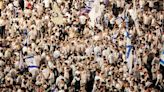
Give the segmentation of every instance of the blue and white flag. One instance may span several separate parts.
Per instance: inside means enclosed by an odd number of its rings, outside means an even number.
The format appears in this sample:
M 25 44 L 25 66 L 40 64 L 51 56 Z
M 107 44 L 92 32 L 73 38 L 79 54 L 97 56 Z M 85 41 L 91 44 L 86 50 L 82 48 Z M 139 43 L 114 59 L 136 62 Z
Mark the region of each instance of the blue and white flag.
M 38 68 L 38 66 L 35 60 L 33 55 L 29 56 L 27 56 L 25 57 L 25 61 L 28 67 L 28 69 L 37 68 Z
M 127 45 L 126 48 L 126 58 L 127 64 L 129 71 L 130 74 L 132 71 L 132 66 L 133 62 L 132 64 L 133 60 L 132 55 L 132 50 L 133 46 L 131 45 Z
M 130 74 L 132 71 L 132 64 L 133 60 L 132 55 L 132 51 L 133 47 L 131 43 L 131 38 L 129 33 L 127 31 L 126 36 L 126 40 L 127 38 L 126 43 L 126 58 L 127 64 L 129 71 Z
M 32 74 L 33 77 L 36 73 L 36 71 L 38 71 L 39 66 L 37 64 L 35 60 L 33 55 L 25 57 L 25 61 L 28 67 L 28 71 Z
M 163 49 L 160 56 L 160 63 L 163 67 L 164 65 L 164 49 Z

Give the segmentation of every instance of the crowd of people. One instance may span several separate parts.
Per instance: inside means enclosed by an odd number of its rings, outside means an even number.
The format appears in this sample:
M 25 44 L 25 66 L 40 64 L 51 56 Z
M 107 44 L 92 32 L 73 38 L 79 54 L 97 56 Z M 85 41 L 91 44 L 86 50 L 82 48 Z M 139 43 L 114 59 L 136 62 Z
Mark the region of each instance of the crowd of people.
M 104 8 L 99 17 L 94 21 L 94 27 L 91 23 L 91 18 L 88 14 L 88 12 L 82 12 L 82 9 L 85 9 L 87 0 L 12 0 L 3 0 L 3 6 L 1 10 L 0 25 L 0 92 L 164 92 L 164 77 L 163 79 L 164 72 L 162 64 L 159 63 L 161 51 L 164 49 L 163 45 L 164 41 L 164 31 L 163 29 L 164 21 L 163 0 L 109 0 L 105 3 L 106 0 L 98 0 L 101 7 L 105 7 Z M 63 18 L 64 23 L 61 25 L 53 23 L 53 18 L 56 17 L 53 6 L 56 2 L 64 17 Z M 128 65 L 128 61 L 126 57 L 126 45 L 128 42 L 127 37 L 131 37 L 132 53 L 130 57 L 132 63 L 131 70 Z

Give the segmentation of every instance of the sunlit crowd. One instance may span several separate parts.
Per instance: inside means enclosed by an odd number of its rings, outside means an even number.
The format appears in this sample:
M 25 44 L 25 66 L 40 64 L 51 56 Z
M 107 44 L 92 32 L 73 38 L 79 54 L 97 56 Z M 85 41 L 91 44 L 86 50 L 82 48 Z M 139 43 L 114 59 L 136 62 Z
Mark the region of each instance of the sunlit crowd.
M 103 10 L 98 18 L 94 22 L 94 27 L 91 23 L 92 17 L 89 16 L 89 12 L 81 12 L 86 8 L 87 2 L 91 0 L 0 0 L 0 43 L 0 92 L 164 92 L 164 71 L 163 67 L 160 63 L 160 55 L 163 48 L 164 51 L 164 19 L 163 0 L 94 0 L 98 1 Z M 132 48 L 132 51 L 130 59 L 132 63 L 131 68 L 129 68 L 126 56 L 126 45 L 128 42 L 127 37 L 130 36 Z M 58 6 L 63 17 L 63 24 L 58 24 L 52 20 L 54 17 L 58 17 L 54 11 L 54 5 Z

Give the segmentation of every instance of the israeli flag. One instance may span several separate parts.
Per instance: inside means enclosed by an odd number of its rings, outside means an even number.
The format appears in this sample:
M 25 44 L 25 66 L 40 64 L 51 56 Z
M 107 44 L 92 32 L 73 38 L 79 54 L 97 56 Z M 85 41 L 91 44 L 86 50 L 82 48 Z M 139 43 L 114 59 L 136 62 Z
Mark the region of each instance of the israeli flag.
M 130 74 L 132 71 L 132 62 L 133 60 L 132 55 L 132 51 L 133 47 L 131 43 L 131 38 L 129 33 L 128 32 L 124 33 L 126 34 L 126 40 L 127 38 L 126 43 L 126 58 L 127 64 L 129 71 Z
M 27 56 L 25 57 L 25 61 L 27 65 L 29 70 L 33 69 L 34 68 L 38 68 L 38 67 L 33 55 L 29 56 Z
M 163 67 L 164 65 L 164 49 L 163 49 L 160 56 L 160 63 Z

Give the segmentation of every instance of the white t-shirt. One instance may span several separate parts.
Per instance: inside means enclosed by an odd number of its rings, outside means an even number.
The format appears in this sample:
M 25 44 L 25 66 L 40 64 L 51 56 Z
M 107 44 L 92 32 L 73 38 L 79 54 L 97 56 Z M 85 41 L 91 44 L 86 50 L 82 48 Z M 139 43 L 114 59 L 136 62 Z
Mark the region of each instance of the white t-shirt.
M 53 69 L 54 68 L 54 64 L 50 61 L 48 61 L 48 65 L 50 69 Z
M 0 26 L 3 26 L 4 24 L 4 20 L 0 18 Z
M 116 0 L 116 3 L 117 3 L 117 7 L 121 7 L 121 2 L 122 0 L 121 1 L 120 0 Z M 124 0 L 123 0 L 124 1 Z
M 45 7 L 48 8 L 50 7 L 50 0 L 44 0 Z
M 81 78 L 81 84 L 85 84 L 87 80 L 87 73 L 84 71 L 82 71 L 81 74 L 82 75 Z
M 50 72 L 48 68 L 46 68 L 42 70 L 42 74 L 43 73 L 45 79 L 48 79 Z
M 6 65 L 5 64 L 5 62 L 1 60 L 0 61 L 0 66 Z
M 107 57 L 108 55 L 109 57 L 109 49 L 104 50 L 102 51 L 102 55 Z
M 133 20 L 135 21 L 137 17 L 137 15 L 134 9 L 130 9 L 129 12 Z
M 49 76 L 49 79 L 54 80 L 54 73 L 52 71 Z
M 159 84 L 157 83 L 162 81 L 162 76 L 163 78 L 162 74 L 157 74 L 157 78 L 156 85 Z
M 145 4 L 145 0 L 141 0 L 139 1 L 140 7 L 143 7 Z
M 39 55 L 35 56 L 34 55 L 34 59 L 35 61 L 37 66 L 39 66 L 41 60 L 41 56 Z
M 15 4 L 13 5 L 18 7 L 19 5 L 18 0 L 14 0 L 13 4 Z
M 90 56 L 91 55 L 93 51 L 92 47 L 88 47 L 88 49 L 87 47 L 85 51 L 86 55 Z
M 64 77 L 65 79 L 69 79 L 69 70 L 68 72 L 67 67 L 64 67 Z
M 151 0 L 147 2 L 149 2 L 149 7 L 154 7 L 154 1 Z
M 145 15 L 143 15 L 144 23 L 144 24 L 148 24 L 149 22 L 149 16 Z
M 98 46 L 97 45 L 94 49 L 94 51 L 95 55 L 96 55 L 101 52 L 101 48 Z
M 63 0 L 56 0 L 57 2 L 57 3 L 61 4 Z
M 65 78 L 63 76 L 59 76 L 56 80 L 56 85 L 59 85 L 59 82 L 62 81 L 60 80 Z
M 11 4 L 8 4 L 9 9 L 12 10 L 13 10 L 13 4 L 9 3 Z

